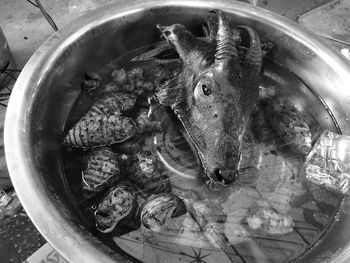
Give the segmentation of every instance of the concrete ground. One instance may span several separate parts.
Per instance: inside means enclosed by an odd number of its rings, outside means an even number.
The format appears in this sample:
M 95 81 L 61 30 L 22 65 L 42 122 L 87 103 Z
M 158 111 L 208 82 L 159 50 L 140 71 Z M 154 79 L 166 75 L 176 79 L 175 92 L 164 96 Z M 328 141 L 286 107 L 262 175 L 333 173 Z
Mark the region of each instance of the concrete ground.
M 30 57 L 35 51 L 54 31 L 43 17 L 40 10 L 25 0 L 0 0 L 0 25 L 8 41 L 17 69 L 22 69 Z M 0 248 L 1 262 L 21 262 L 38 249 L 45 241 L 37 231 L 23 211 L 22 211 L 14 216 L 0 219 Z M 42 3 L 59 28 L 69 25 L 74 19 L 91 10 L 119 0 L 42 0 Z M 244 2 L 249 2 L 278 13 L 294 21 L 301 15 L 317 7 L 329 2 L 330 0 L 247 0 Z M 2 172 L 6 177 L 6 169 L 4 161 L 3 151 L 0 151 L 0 176 Z M 0 106 L 0 134 L 2 131 L 5 107 Z M 3 143 L 0 139 L 0 148 L 3 149 Z

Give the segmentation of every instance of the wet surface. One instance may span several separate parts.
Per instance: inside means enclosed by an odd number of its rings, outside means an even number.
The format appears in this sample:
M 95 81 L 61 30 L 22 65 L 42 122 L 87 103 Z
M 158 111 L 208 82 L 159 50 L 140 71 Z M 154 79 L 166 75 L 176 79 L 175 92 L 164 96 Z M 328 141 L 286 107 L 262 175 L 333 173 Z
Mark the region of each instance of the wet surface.
M 114 240 L 123 250 L 144 262 L 163 262 L 171 256 L 172 262 L 190 262 L 189 258 L 204 254 L 207 258 L 201 262 L 289 262 L 302 254 L 314 244 L 329 226 L 339 205 L 340 198 L 327 192 L 320 195 L 320 189 L 306 187 L 303 182 L 303 159 L 300 153 L 293 153 L 284 142 L 270 138 L 263 143 L 248 134 L 243 147 L 242 167 L 251 166 L 238 180 L 239 187 L 228 187 L 215 193 L 211 191 L 197 179 L 198 168 L 196 159 L 181 133 L 177 124 L 167 119 L 167 130 L 157 136 L 157 147 L 162 160 L 174 174 L 168 174 L 173 193 L 185 201 L 188 213 L 173 219 L 162 232 L 141 230 L 138 226 L 128 233 L 114 234 Z M 292 73 L 266 59 L 263 79 L 260 83 L 260 89 L 265 91 L 264 94 L 274 94 L 280 97 L 286 97 L 299 107 L 307 121 L 313 134 L 317 135 L 320 130 L 330 128 L 332 124 L 322 124 L 313 116 L 323 111 L 327 114 L 320 101 L 310 93 L 307 86 L 300 81 Z M 68 185 L 72 190 L 81 188 L 80 178 L 80 167 L 73 168 L 80 161 L 72 161 L 75 157 L 70 155 L 65 160 Z M 220 238 L 221 233 L 227 237 L 230 247 L 223 245 L 224 239 Z M 264 223 L 265 218 L 275 218 L 273 224 Z M 259 230 L 253 221 L 266 224 Z M 203 226 L 199 223 L 202 216 L 207 222 Z M 82 203 L 77 190 L 75 197 L 77 201 Z M 287 223 L 283 225 L 279 224 L 282 220 Z M 108 69 L 100 71 L 108 73 Z M 119 65 L 125 65 L 120 60 Z M 216 231 L 214 236 L 212 228 Z

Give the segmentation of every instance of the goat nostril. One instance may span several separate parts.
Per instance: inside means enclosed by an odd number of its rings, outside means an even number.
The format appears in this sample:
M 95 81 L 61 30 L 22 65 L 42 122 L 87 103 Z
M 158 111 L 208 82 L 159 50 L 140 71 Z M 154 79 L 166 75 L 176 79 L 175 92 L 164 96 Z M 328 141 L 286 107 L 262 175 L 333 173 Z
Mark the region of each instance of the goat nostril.
M 214 173 L 218 182 L 220 182 L 225 185 L 227 185 L 231 183 L 232 182 L 236 181 L 238 174 L 238 173 L 232 170 L 229 170 L 215 169 Z
M 216 177 L 217 181 L 218 181 L 224 184 L 225 186 L 227 183 L 223 176 L 222 175 L 221 170 L 219 169 L 215 169 L 214 173 Z

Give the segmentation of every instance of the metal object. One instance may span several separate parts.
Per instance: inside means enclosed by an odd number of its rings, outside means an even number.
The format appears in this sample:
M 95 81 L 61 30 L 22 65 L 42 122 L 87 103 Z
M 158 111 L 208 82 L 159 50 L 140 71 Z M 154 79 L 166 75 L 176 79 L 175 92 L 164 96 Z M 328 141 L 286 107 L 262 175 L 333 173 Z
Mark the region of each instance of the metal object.
M 328 131 L 323 132 L 311 151 L 306 160 L 306 178 L 314 183 L 325 187 L 342 194 L 347 194 L 350 188 L 350 174 L 349 176 L 350 169 L 349 160 L 350 136 L 336 134 Z
M 84 78 L 84 72 L 96 71 L 110 61 L 122 55 L 128 60 L 126 52 L 159 41 L 159 34 L 154 26 L 158 23 L 165 24 L 181 23 L 191 28 L 196 23 L 200 23 L 202 18 L 213 8 L 225 10 L 232 23 L 250 25 L 265 39 L 275 44 L 271 56 L 272 60 L 294 72 L 309 88 L 304 90 L 304 95 L 294 99 L 299 106 L 310 109 L 322 126 L 334 131 L 350 135 L 350 90 L 348 86 L 350 79 L 350 63 L 311 32 L 301 28 L 294 23 L 282 17 L 260 8 L 235 1 L 183 1 L 177 0 L 167 1 L 153 0 L 145 1 L 137 0 L 132 2 L 125 1 L 92 12 L 79 18 L 46 41 L 33 56 L 27 64 L 18 79 L 9 103 L 5 126 L 5 151 L 12 181 L 25 209 L 42 234 L 58 252 L 71 262 L 131 262 L 133 258 L 106 241 L 102 242 L 97 238 L 98 234 L 87 231 L 85 220 L 72 197 L 66 184 L 60 144 L 67 117 L 73 104 L 80 92 L 80 84 Z M 350 221 L 349 199 L 345 197 L 336 220 L 328 233 L 306 254 L 297 260 L 301 262 L 348 262 L 350 258 L 350 232 L 348 228 Z M 321 111 L 312 103 L 316 99 L 324 107 Z M 271 71 L 270 76 L 277 81 L 285 81 Z

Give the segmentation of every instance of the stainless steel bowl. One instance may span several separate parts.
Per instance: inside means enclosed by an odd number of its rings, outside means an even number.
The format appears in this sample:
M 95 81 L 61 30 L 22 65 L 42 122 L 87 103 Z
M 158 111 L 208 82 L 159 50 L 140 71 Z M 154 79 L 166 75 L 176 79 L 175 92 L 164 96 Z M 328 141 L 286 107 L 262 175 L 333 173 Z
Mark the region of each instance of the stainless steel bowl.
M 8 165 L 13 183 L 23 205 L 32 220 L 42 234 L 58 252 L 71 262 L 129 262 L 132 257 L 113 251 L 107 242 L 103 242 L 96 237 L 91 229 L 87 229 L 74 201 L 65 187 L 65 180 L 60 142 L 67 116 L 80 91 L 80 85 L 85 71 L 94 71 L 128 51 L 159 40 L 159 34 L 155 28 L 155 24 L 182 23 L 189 26 L 198 21 L 193 17 L 202 18 L 213 8 L 225 10 L 234 23 L 252 25 L 261 36 L 275 44 L 272 58 L 276 63 L 289 69 L 301 79 L 324 106 L 326 111 L 315 111 L 314 115 L 329 128 L 350 135 L 350 65 L 334 50 L 321 41 L 312 33 L 282 17 L 260 8 L 234 1 L 193 1 L 175 0 L 167 1 L 155 0 L 143 1 L 137 0 L 123 2 L 115 5 L 107 6 L 81 17 L 52 36 L 37 50 L 25 67 L 17 81 L 7 109 L 5 128 L 5 148 Z M 337 218 L 328 232 L 312 249 L 297 261 L 303 262 L 350 262 L 350 198 L 344 198 Z M 312 103 L 305 103 L 305 107 L 312 107 Z

